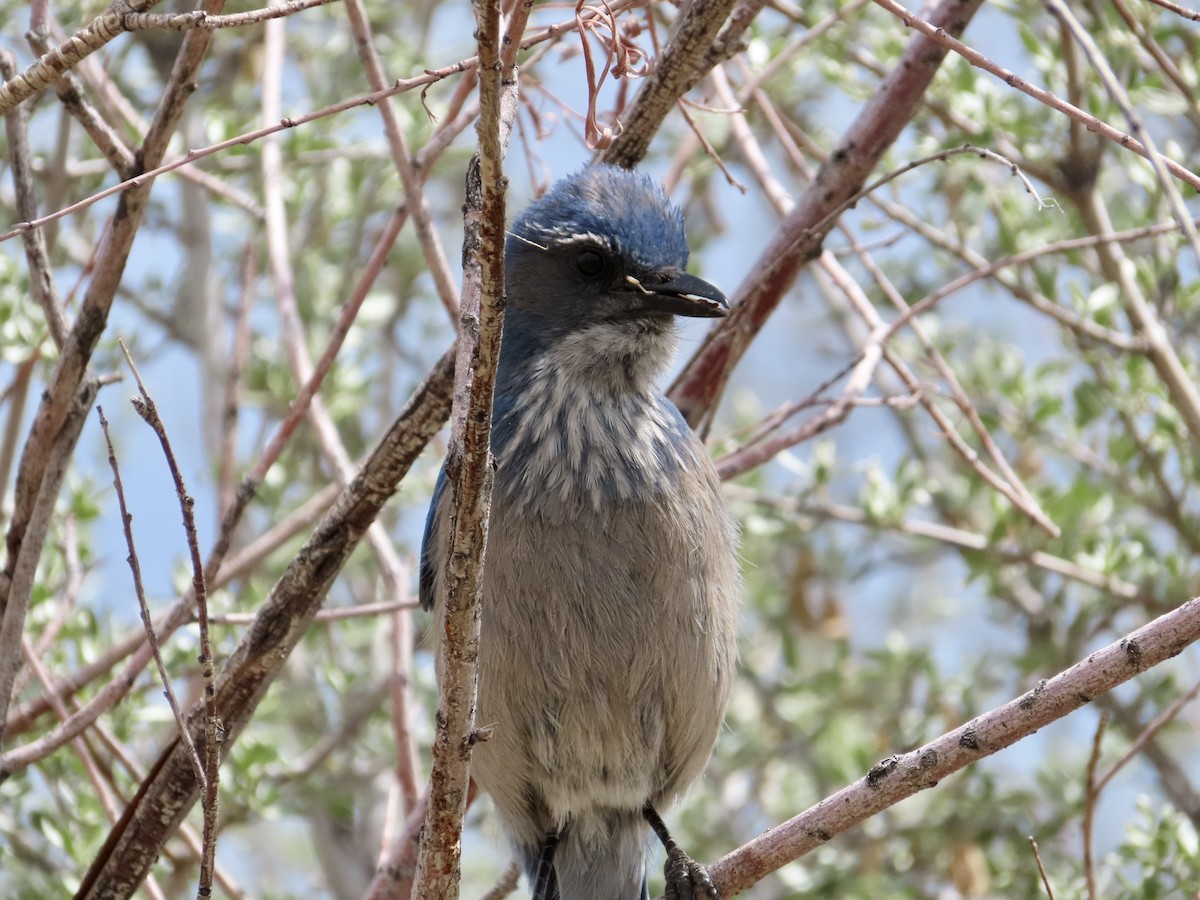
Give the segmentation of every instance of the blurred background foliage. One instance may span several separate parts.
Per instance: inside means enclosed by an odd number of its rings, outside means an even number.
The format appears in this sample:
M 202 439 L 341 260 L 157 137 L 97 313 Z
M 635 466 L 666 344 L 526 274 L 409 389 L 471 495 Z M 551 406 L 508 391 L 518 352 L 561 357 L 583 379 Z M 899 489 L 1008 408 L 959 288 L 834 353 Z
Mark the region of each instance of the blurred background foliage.
M 1123 295 L 1092 247 L 1056 252 L 1004 269 L 945 300 L 919 320 L 1003 453 L 1062 534 L 1051 538 L 983 481 L 886 366 L 847 422 L 728 485 L 746 540 L 740 677 L 708 776 L 669 817 L 688 852 L 710 861 L 863 775 L 879 758 L 917 746 L 1023 691 L 1196 593 L 1200 528 L 1198 441 L 1140 344 Z M 1195 897 L 1200 886 L 1200 715 L 1194 702 L 1148 739 L 1097 796 L 1088 799 L 1088 766 L 1101 713 L 1107 718 L 1096 771 L 1121 761 L 1146 727 L 1200 679 L 1195 649 L 1047 729 L 842 835 L 752 889 L 753 898 L 1045 897 L 1028 838 L 1034 836 L 1056 897 Z M 121 372 L 118 337 L 130 344 L 183 462 L 206 542 L 216 531 L 224 491 L 252 466 L 297 389 L 280 330 L 263 229 L 260 142 L 232 148 L 195 165 L 226 189 L 219 193 L 174 174 L 160 178 L 92 370 Z M 951 54 L 884 168 L 969 143 L 1007 156 L 1053 204 L 1040 204 L 1005 167 L 967 153 L 915 169 L 846 212 L 825 244 L 886 319 L 896 315 L 882 279 L 911 304 L 965 272 L 1016 253 L 1098 233 L 1097 204 L 1118 231 L 1171 222 L 1150 166 Z M 396 822 L 394 730 L 389 708 L 395 620 L 380 615 L 315 624 L 224 765 L 219 864 L 249 897 L 359 897 Z M 912 32 L 873 3 L 772 0 L 725 71 L 738 95 L 773 176 L 793 197 L 897 60 Z M 402 192 L 375 109 L 360 107 L 281 134 L 282 168 L 296 296 L 309 352 L 317 355 Z M 42 562 L 26 633 L 53 677 L 67 677 L 138 627 L 103 441 L 94 422 L 85 428 Z M 410 227 L 397 242 L 321 392 L 350 458 L 366 454 L 453 335 Z M 688 111 L 743 191 L 733 186 L 676 113 L 656 139 L 644 167 L 669 181 L 687 217 L 695 269 L 733 293 L 777 225 L 726 108 L 704 81 Z M 709 438 L 719 457 L 778 404 L 801 400 L 855 359 L 868 330 L 824 271 L 810 266 L 738 368 Z M 79 750 L 67 746 L 0 784 L 0 893 L 13 897 L 66 896 L 103 842 L 110 824 Z M 1144 0 L 1073 4 L 1167 156 L 1198 169 L 1197 24 Z M 580 137 L 587 93 L 577 35 L 535 49 L 522 71 L 524 104 L 509 158 L 511 211 L 590 156 Z M 128 409 L 129 381 L 103 388 L 154 609 L 164 609 L 191 579 L 176 505 L 155 440 Z M 1121 113 L 1041 2 L 996 0 L 979 12 L 963 39 L 994 60 L 1123 130 Z M 0 421 L 19 440 L 55 360 L 18 240 L 0 245 Z M 219 32 L 174 146 L 178 153 L 261 127 L 262 25 Z M 335 4 L 287 18 L 282 107 L 293 116 L 367 91 L 342 8 Z M 1174 229 L 1113 243 L 1194 379 L 1200 364 L 1198 261 Z M 407 77 L 472 55 L 472 20 L 462 4 L 369 4 L 371 24 L 388 77 Z M 116 800 L 130 796 L 173 725 L 153 675 L 82 738 Z M 34 103 L 31 126 L 40 211 L 51 211 L 115 183 L 114 173 L 49 92 Z M 246 546 L 326 487 L 335 477 L 310 430 L 302 428 L 269 475 L 236 540 Z M 112 42 L 97 61 L 143 119 L 151 115 L 181 36 L 140 31 Z M 110 199 L 47 226 L 55 275 L 64 295 L 76 296 L 114 203 Z M 427 193 L 438 235 L 456 261 L 464 165 L 475 139 L 469 127 L 428 170 Z M 429 448 L 384 515 L 399 555 L 411 565 L 442 447 Z M 309 531 L 301 529 L 209 600 L 214 615 L 253 612 Z M 469 811 L 464 896 L 480 896 L 507 863 L 485 798 Z M 922 343 L 904 330 L 889 345 L 976 452 L 984 452 Z M 425 616 L 416 614 L 411 729 L 426 768 L 436 698 Z M 411 148 L 421 148 L 446 110 L 459 75 L 392 101 Z M 357 551 L 325 603 L 330 610 L 389 598 L 367 547 Z M 250 343 L 238 392 L 236 432 L 221 418 L 238 308 L 247 303 Z M 154 869 L 163 895 L 186 896 L 195 884 L 195 856 L 176 838 Z M 196 629 L 180 630 L 164 649 L 180 697 L 197 698 Z M 25 4 L 0 0 L 0 42 L 27 64 Z M 92 0 L 53 7 L 67 32 L 104 9 Z M 218 663 L 231 653 L 245 625 L 213 626 Z M 6 158 L 0 189 L 0 220 L 18 221 Z M 535 27 L 571 18 L 572 7 L 538 3 Z M 608 113 L 637 86 L 609 81 L 599 103 Z M 53 714 L 8 737 L 6 751 L 49 730 Z M 37 679 L 22 675 L 15 710 L 42 694 Z M 664 2 L 651 8 L 662 40 L 678 10 Z M 11 464 L 4 472 L 0 522 L 10 515 Z M 702 330 L 686 330 L 681 362 L 700 344 Z M 1082 835 L 1092 816 L 1091 886 Z M 88 700 L 108 679 L 100 677 L 73 698 Z M 232 466 L 220 452 L 232 432 Z

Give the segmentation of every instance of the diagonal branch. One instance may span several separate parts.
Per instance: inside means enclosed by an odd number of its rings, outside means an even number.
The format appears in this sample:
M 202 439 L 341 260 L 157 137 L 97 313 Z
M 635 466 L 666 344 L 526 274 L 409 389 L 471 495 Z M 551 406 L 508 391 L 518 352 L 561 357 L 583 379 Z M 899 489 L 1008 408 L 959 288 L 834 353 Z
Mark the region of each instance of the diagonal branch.
M 1093 699 L 1178 654 L 1200 638 L 1200 598 L 1194 598 L 1114 643 L 1089 655 L 1085 659 L 1001 707 L 985 713 L 917 749 L 881 760 L 863 777 L 790 820 L 774 828 L 716 862 L 708 871 L 723 897 L 732 896 L 854 826 L 981 759 L 994 754 L 1089 703 Z
M 22 234 L 29 268 L 32 292 L 42 308 L 51 336 L 56 346 L 61 349 L 65 341 L 68 327 L 61 298 L 55 285 L 45 233 L 39 231 Z M 24 220 L 36 218 L 37 202 L 33 187 L 32 162 L 28 137 L 28 110 L 20 107 L 9 112 L 5 118 L 17 213 Z M 7 78 L 15 72 L 15 60 L 7 50 L 0 49 L 0 74 Z
M 0 87 L 0 114 L 6 113 L 18 104 L 51 85 L 84 58 L 99 49 L 125 31 L 124 18 L 126 14 L 143 12 L 151 8 L 159 0 L 117 0 L 108 9 L 57 47 L 37 60 L 22 73 L 6 80 Z
M 0 610 L 10 601 L 13 570 L 21 553 L 25 551 L 26 531 L 46 473 L 46 463 L 58 445 L 73 444 L 83 423 L 78 417 L 68 420 L 68 413 L 84 379 L 92 353 L 107 323 L 108 315 L 148 203 L 152 179 L 131 187 L 121 195 L 106 240 L 97 260 L 88 289 L 39 406 L 22 453 L 13 500 L 14 505 L 6 536 L 7 563 L 0 581 Z M 210 32 L 194 31 L 185 36 L 160 104 L 138 157 L 142 167 L 153 168 L 161 162 L 188 97 L 193 93 L 195 76 L 212 40 Z M 205 9 L 219 10 L 224 0 L 206 0 Z
M 914 114 L 947 52 L 931 39 L 919 34 L 913 38 L 887 80 L 851 125 L 768 244 L 733 300 L 733 311 L 708 336 L 672 388 L 671 396 L 694 428 L 709 420 L 732 370 L 793 283 L 803 265 L 820 255 L 821 242 L 835 223 L 833 213 L 862 188 L 868 176 Z M 930 21 L 949 33 L 961 34 L 983 0 L 943 0 L 929 13 Z
M 351 483 L 341 494 L 279 579 L 217 679 L 216 700 L 225 730 L 219 753 L 225 758 L 311 621 L 348 558 L 427 442 L 441 427 L 449 413 L 453 363 L 452 351 L 443 355 Z M 79 888 L 76 898 L 129 897 L 147 874 L 159 852 L 199 797 L 199 785 L 179 738 L 166 745 L 122 817 L 112 831 Z M 205 709 L 201 703 L 189 711 L 188 728 L 203 754 Z
M 1149 160 L 1153 160 L 1153 153 L 1137 140 L 1089 114 L 1078 107 L 1059 98 L 1049 91 L 1031 84 L 958 40 L 938 25 L 934 18 L 924 19 L 914 15 L 894 0 L 874 0 L 877 4 L 901 19 L 907 27 L 911 27 L 941 47 L 943 52 L 952 50 L 971 64 L 986 71 L 1047 106 L 1066 115 L 1073 121 L 1083 125 L 1090 131 Z M 1171 174 L 1195 188 L 1200 190 L 1200 176 L 1174 160 L 1161 156 L 1163 164 Z
M 644 157 L 651 141 L 678 100 L 702 78 L 718 60 L 707 57 L 736 0 L 692 0 L 683 13 L 675 34 L 656 62 L 654 70 L 645 79 L 632 104 L 621 133 L 600 157 L 601 162 L 631 168 Z M 726 42 L 735 41 L 740 35 L 729 32 L 721 36 Z M 749 18 L 740 22 L 743 29 L 749 25 Z

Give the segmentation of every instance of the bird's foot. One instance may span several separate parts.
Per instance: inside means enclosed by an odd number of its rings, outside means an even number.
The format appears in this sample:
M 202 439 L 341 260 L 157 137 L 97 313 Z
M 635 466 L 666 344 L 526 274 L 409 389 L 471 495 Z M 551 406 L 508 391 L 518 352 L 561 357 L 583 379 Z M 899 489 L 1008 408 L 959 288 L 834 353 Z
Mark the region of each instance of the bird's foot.
M 665 885 L 664 896 L 667 900 L 720 900 L 720 896 L 705 867 L 691 858 L 676 844 L 656 810 L 648 803 L 643 810 L 643 815 L 663 845 L 667 858 L 664 868 Z
M 544 838 L 535 867 L 530 876 L 532 883 L 532 894 L 533 900 L 557 900 L 559 893 L 556 873 L 553 862 L 556 849 L 561 835 L 557 832 L 551 832 Z
M 665 885 L 664 895 L 667 900 L 720 900 L 720 896 L 705 867 L 691 858 L 672 841 L 667 850 L 667 860 L 664 867 Z

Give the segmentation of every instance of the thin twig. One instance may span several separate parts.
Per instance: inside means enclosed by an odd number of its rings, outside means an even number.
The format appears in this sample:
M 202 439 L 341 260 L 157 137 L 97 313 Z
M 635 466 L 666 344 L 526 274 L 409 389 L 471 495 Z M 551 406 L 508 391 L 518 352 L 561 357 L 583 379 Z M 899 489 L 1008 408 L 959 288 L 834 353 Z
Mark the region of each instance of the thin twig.
M 217 492 L 218 510 L 222 516 L 234 506 L 236 488 L 234 467 L 236 462 L 239 417 L 243 370 L 249 357 L 251 340 L 250 311 L 257 271 L 254 248 L 248 245 L 241 256 L 240 289 L 235 313 L 234 331 L 223 388 L 220 435 L 217 468 Z
M 1200 692 L 1200 681 L 1186 693 L 1174 701 L 1154 718 L 1139 734 L 1122 757 L 1118 760 L 1096 780 L 1096 792 L 1101 791 L 1124 766 L 1139 754 L 1160 730 L 1176 718 L 1183 708 L 1196 699 Z
M 502 900 L 517 890 L 521 871 L 519 864 L 514 859 L 508 865 L 496 883 L 480 897 L 480 900 Z
M 394 164 L 403 184 L 406 206 L 424 256 L 428 272 L 433 281 L 436 291 L 452 321 L 457 317 L 458 291 L 446 256 L 434 226 L 422 183 L 390 97 L 375 105 L 381 116 Z M 387 84 L 382 63 L 375 48 L 369 22 L 362 0 L 344 0 L 347 16 L 371 90 L 378 92 L 386 89 Z
M 388 681 L 391 719 L 396 759 L 395 772 L 404 814 L 408 815 L 416 805 L 419 793 L 420 767 L 415 739 L 412 730 L 413 698 L 411 686 L 411 674 L 413 670 L 413 609 L 420 604 L 408 599 L 393 601 L 398 607 L 390 612 L 390 636 L 391 663 Z M 403 578 L 398 586 L 404 593 L 407 581 Z
M 1042 883 L 1047 895 L 1048 900 L 1055 900 L 1055 896 L 1051 886 L 1041 858 L 1037 843 L 1033 836 L 1029 836 L 1028 840 L 1031 846 L 1035 861 Z
M 28 233 L 23 236 L 32 292 L 42 309 L 51 336 L 57 348 L 62 349 L 68 330 L 62 301 L 54 281 L 45 234 L 41 231 Z M 33 187 L 32 162 L 28 138 L 28 110 L 22 105 L 8 112 L 5 118 L 17 213 L 20 218 L 28 220 L 37 217 L 37 202 Z M 6 79 L 12 77 L 15 71 L 15 57 L 7 50 L 0 47 L 0 71 Z
M 148 607 L 132 530 L 132 516 L 128 510 L 122 481 L 108 425 L 101 406 L 97 405 L 97 412 L 105 441 L 127 547 L 129 554 L 127 561 L 131 571 L 140 614 L 147 639 L 163 685 L 163 691 L 177 724 L 178 730 L 194 768 L 199 785 L 206 785 L 205 769 L 191 736 L 176 698 L 165 663 L 162 658 L 158 640 Z
M 1086 770 L 1085 785 L 1085 799 L 1082 823 L 1083 863 L 1089 900 L 1096 900 L 1097 896 L 1093 852 L 1093 825 L 1100 789 L 1096 780 L 1096 773 L 1101 753 L 1102 743 L 1109 719 L 1108 713 L 1101 713 L 1093 739 L 1091 752 Z
M 202 148 L 190 150 L 181 157 L 161 165 L 158 158 L 143 172 L 64 208 L 35 220 L 16 223 L 9 231 L 0 234 L 0 243 L 9 240 L 32 228 L 37 228 L 87 208 L 108 197 L 137 188 L 148 186 L 155 178 L 232 147 L 256 142 L 268 136 L 362 106 L 376 104 L 391 96 L 427 86 L 449 77 L 477 69 L 478 57 L 471 57 L 438 69 L 427 70 L 421 75 L 406 79 L 398 79 L 385 90 L 359 95 L 300 116 L 286 117 L 275 124 L 257 129 Z M 547 41 L 555 40 L 576 28 L 575 19 L 548 27 L 521 41 L 520 49 L 527 49 Z M 619 0 L 610 5 L 614 11 L 632 6 L 642 0 Z M 193 32 L 188 35 L 203 33 L 207 40 L 209 32 Z
M 416 600 L 404 599 L 372 603 L 358 604 L 350 607 L 320 610 L 314 617 L 314 622 L 330 622 L 375 617 L 404 610 L 410 610 L 420 607 Z M 210 624 L 226 626 L 239 626 L 251 624 L 257 616 L 252 613 L 228 613 L 208 616 Z
M 363 900 L 407 900 L 414 896 L 413 892 L 416 864 L 421 836 L 429 804 L 429 793 L 427 789 L 407 817 L 402 832 L 387 849 L 386 856 L 379 865 L 374 877 L 363 896 Z
M 1096 245 L 1103 275 L 1119 287 L 1129 319 L 1135 330 L 1147 343 L 1146 353 L 1193 440 L 1200 443 L 1200 389 L 1179 354 L 1172 335 L 1167 331 L 1134 275 L 1129 259 L 1119 244 L 1108 242 Z M 1111 235 L 1114 230 L 1104 198 L 1093 188 L 1077 199 L 1078 212 L 1091 233 Z
M 74 609 L 83 582 L 84 574 L 80 559 L 76 520 L 74 514 L 68 514 L 63 521 L 63 555 L 66 572 L 63 587 L 57 598 L 54 618 L 44 625 L 33 648 L 39 659 L 43 659 L 54 644 Z M 32 674 L 28 668 L 19 673 L 12 695 L 18 696 L 23 688 L 25 679 L 21 676 L 28 676 Z M 14 733 L 10 727 L 10 735 Z
M 1053 93 L 1031 84 L 950 35 L 942 28 L 913 14 L 894 0 L 874 0 L 875 3 L 899 18 L 902 22 L 943 47 L 953 51 L 973 66 L 984 70 L 1049 107 L 1084 125 L 1087 129 L 1144 158 L 1151 159 L 1151 154 L 1141 142 L 1101 121 L 1083 110 L 1057 97 Z M 1173 160 L 1162 156 L 1163 164 L 1172 175 L 1200 190 L 1200 176 Z
M 150 30 L 166 30 L 183 31 L 193 29 L 212 30 L 245 26 L 285 17 L 313 8 L 340 1 L 336 0 L 289 0 L 278 4 L 255 10 L 232 14 L 214 15 L 201 10 L 178 14 L 128 13 L 120 21 L 126 31 Z
M 820 517 L 935 541 L 953 547 L 987 554 L 1006 564 L 1027 564 L 1126 600 L 1145 601 L 1144 595 L 1137 585 L 1113 575 L 1108 575 L 1062 557 L 1043 551 L 1030 551 L 1013 542 L 996 542 L 983 534 L 932 521 L 910 518 L 877 520 L 860 509 L 842 504 L 811 500 L 803 502 L 767 497 L 757 492 L 727 484 L 724 490 L 732 497 L 790 514 Z
M 389 689 L 388 679 L 382 679 L 367 689 L 356 686 L 352 695 L 348 697 L 338 727 L 325 732 L 317 742 L 296 759 L 288 761 L 288 768 L 269 772 L 268 777 L 279 784 L 302 782 L 323 765 L 337 749 L 350 743 L 358 735 L 369 718 L 379 707 L 386 697 Z
M 41 357 L 41 346 L 32 349 L 29 356 L 15 366 L 13 378 L 4 394 L 4 399 L 8 404 L 8 410 L 0 440 L 0 509 L 5 507 L 9 478 L 24 425 L 25 407 L 33 372 Z M 0 617 L 2 617 L 5 603 L 5 591 L 0 590 Z
M 1200 11 L 1193 10 L 1167 0 L 1150 0 L 1148 1 L 1178 15 L 1190 21 L 1200 21 Z
M 167 434 L 156 407 L 124 342 L 118 342 L 137 384 L 140 396 L 133 401 L 134 408 L 159 438 L 182 512 L 185 535 L 192 567 L 192 587 L 199 627 L 201 677 L 203 686 L 205 751 L 203 780 L 198 780 L 203 796 L 203 853 L 201 858 L 198 897 L 207 897 L 211 895 L 219 814 L 219 749 L 221 728 L 216 697 L 214 665 L 208 618 L 207 590 L 194 517 L 194 501 L 187 490 Z

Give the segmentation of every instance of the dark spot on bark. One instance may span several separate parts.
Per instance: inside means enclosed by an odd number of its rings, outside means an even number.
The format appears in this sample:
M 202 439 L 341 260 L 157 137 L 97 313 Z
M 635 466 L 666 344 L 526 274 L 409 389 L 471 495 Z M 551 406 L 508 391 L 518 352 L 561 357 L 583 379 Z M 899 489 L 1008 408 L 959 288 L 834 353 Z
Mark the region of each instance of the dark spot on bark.
M 1142 663 L 1142 652 L 1140 646 L 1136 640 L 1129 639 L 1122 641 L 1122 648 L 1125 654 L 1126 659 L 1130 666 L 1140 670 Z
M 898 759 L 893 756 L 882 760 L 869 770 L 866 777 L 869 786 L 876 789 L 887 777 L 895 771 L 899 764 Z
M 976 731 L 972 728 L 965 728 L 960 735 L 958 743 L 960 748 L 971 750 L 976 750 L 980 749 L 980 745 Z
M 1027 711 L 1032 708 L 1036 703 L 1038 698 L 1044 689 L 1047 682 L 1043 679 L 1038 683 L 1034 689 L 1021 698 L 1018 705 L 1022 711 Z

